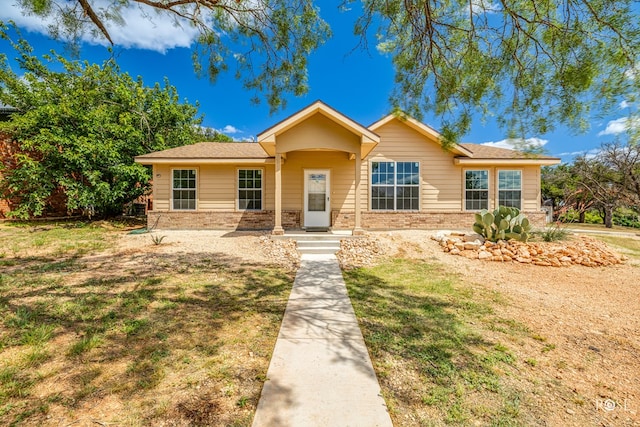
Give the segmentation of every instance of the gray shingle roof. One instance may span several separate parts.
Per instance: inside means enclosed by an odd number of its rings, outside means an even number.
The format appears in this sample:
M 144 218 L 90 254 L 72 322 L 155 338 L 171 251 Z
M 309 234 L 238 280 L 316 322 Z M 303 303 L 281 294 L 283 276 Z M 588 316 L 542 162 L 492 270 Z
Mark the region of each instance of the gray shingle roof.
M 557 158 L 541 155 L 534 156 L 515 150 L 501 148 L 478 144 L 466 143 L 462 143 L 461 146 L 472 152 L 473 156 L 472 159 L 529 159 L 552 160 Z
M 231 143 L 225 142 L 203 142 L 184 146 L 138 156 L 137 158 L 142 159 L 209 159 L 213 158 L 222 159 L 265 159 L 269 157 L 259 144 L 255 143 L 241 142 L 235 142 Z

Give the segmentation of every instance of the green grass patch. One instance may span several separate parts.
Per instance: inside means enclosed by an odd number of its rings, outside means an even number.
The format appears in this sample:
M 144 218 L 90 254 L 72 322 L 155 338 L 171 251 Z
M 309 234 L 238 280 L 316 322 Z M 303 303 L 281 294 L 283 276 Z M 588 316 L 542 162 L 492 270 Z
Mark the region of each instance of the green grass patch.
M 0 224 L 0 231 L 7 242 L 11 242 L 8 248 L 2 250 L 6 257 L 10 254 L 17 256 L 34 252 L 51 255 L 55 257 L 68 256 L 80 256 L 105 249 L 111 246 L 114 236 L 112 232 L 113 226 L 105 227 L 105 223 L 78 222 L 57 223 L 53 222 L 13 222 Z
M 78 356 L 88 352 L 92 349 L 99 346 L 103 342 L 102 338 L 98 335 L 94 334 L 87 334 L 79 339 L 78 341 L 72 344 L 67 353 L 70 356 Z
M 28 329 L 23 332 L 20 340 L 22 344 L 26 345 L 37 346 L 47 343 L 53 336 L 53 333 L 55 329 L 55 326 L 47 324 L 40 324 Z
M 519 323 L 495 316 L 496 306 L 502 299 L 489 292 L 485 294 L 466 286 L 440 266 L 417 260 L 395 259 L 378 266 L 347 271 L 344 275 L 351 298 L 385 395 L 397 425 L 404 419 L 422 420 L 427 425 L 443 423 L 459 425 L 521 425 L 519 392 L 512 388 L 503 376 L 517 363 L 514 354 L 506 344 L 488 339 L 486 332 L 495 329 L 498 324 L 505 339 L 526 334 L 528 329 Z M 478 402 L 484 402 L 479 410 Z
M 624 236 L 606 235 L 594 235 L 592 236 L 606 243 L 616 250 L 635 260 L 640 260 L 640 238 L 636 238 Z

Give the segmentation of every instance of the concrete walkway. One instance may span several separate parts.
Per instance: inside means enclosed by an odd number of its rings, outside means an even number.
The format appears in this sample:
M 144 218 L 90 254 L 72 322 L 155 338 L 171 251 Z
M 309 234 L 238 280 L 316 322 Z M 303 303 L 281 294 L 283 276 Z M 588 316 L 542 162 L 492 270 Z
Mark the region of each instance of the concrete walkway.
M 288 303 L 253 423 L 253 427 L 293 426 L 297 427 L 330 426 L 388 427 L 392 425 L 373 367 L 354 313 L 336 257 L 332 255 L 305 255 L 302 259 Z

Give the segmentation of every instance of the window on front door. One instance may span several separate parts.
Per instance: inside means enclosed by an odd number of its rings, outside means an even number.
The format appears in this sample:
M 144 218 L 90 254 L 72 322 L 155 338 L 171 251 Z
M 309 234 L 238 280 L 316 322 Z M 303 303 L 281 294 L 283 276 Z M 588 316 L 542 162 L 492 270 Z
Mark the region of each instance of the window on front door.
M 419 166 L 419 162 L 408 162 L 379 161 L 372 162 L 371 175 L 371 210 L 419 210 L 419 183 L 420 179 Z

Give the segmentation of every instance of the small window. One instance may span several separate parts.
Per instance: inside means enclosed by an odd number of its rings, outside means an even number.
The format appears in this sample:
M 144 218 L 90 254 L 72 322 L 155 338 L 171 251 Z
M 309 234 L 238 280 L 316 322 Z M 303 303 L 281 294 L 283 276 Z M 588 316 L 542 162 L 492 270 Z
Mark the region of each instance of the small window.
M 263 175 L 262 169 L 238 169 L 238 209 L 243 210 L 262 210 Z
M 196 210 L 196 169 L 174 169 L 172 175 L 172 206 L 174 210 Z
M 521 179 L 521 171 L 517 170 L 502 170 L 498 172 L 498 205 L 502 206 L 513 207 L 521 209 L 522 184 Z
M 465 173 L 465 210 L 477 210 L 488 209 L 489 190 L 488 175 L 488 170 L 467 170 Z
M 372 162 L 371 179 L 371 210 L 419 210 L 419 186 L 420 178 L 418 162 Z

